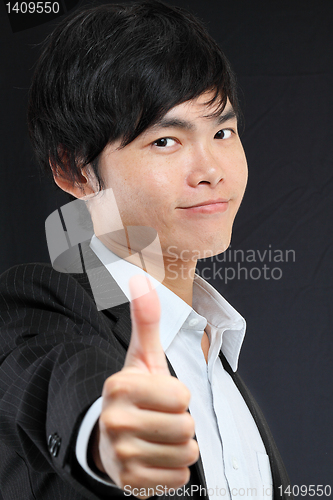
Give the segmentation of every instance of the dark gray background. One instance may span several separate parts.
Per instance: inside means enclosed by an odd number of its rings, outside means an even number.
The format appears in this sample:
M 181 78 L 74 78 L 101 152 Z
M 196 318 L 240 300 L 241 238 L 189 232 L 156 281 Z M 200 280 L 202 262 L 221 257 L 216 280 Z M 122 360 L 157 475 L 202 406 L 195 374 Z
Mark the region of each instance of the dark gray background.
M 273 432 L 293 483 L 299 485 L 333 485 L 332 422 L 333 408 L 332 357 L 332 275 L 333 113 L 332 105 L 333 35 L 333 2 L 329 0 L 256 1 L 216 0 L 187 2 L 174 0 L 173 4 L 188 8 L 206 22 L 210 32 L 222 47 L 237 73 L 244 119 L 242 138 L 248 159 L 250 174 L 248 188 L 235 224 L 231 250 L 256 251 L 256 262 L 239 262 L 250 273 L 246 279 L 244 270 L 237 276 L 237 262 L 202 262 L 198 268 L 210 268 L 205 274 L 247 320 L 248 330 L 240 361 L 240 371 L 261 405 Z M 34 64 L 40 51 L 39 45 L 57 20 L 34 26 L 25 16 L 12 32 L 4 1 L 0 6 L 1 72 L 1 166 L 0 201 L 1 237 L 0 272 L 20 262 L 49 262 L 43 222 L 51 212 L 69 200 L 48 181 L 40 177 L 29 143 L 26 127 L 27 92 Z M 286 250 L 295 250 L 295 261 L 273 262 L 267 250 L 281 250 L 284 257 Z M 226 267 L 235 269 L 236 276 L 226 284 L 224 279 Z M 281 279 L 272 279 L 271 270 L 277 266 L 274 276 Z M 265 280 L 263 265 L 268 267 Z

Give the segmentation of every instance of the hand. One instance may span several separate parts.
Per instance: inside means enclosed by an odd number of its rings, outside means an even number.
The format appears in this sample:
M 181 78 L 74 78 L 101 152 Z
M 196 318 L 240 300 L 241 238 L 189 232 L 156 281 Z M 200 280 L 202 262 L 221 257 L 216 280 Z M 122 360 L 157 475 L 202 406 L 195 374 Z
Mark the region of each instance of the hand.
M 106 380 L 103 389 L 103 407 L 99 422 L 99 428 L 95 439 L 98 446 L 93 447 L 93 457 L 98 468 L 107 474 L 120 487 L 132 492 L 134 488 L 146 489 L 140 496 L 144 498 L 153 495 L 153 490 L 159 485 L 169 488 L 179 488 L 188 482 L 190 474 L 188 467 L 197 461 L 199 454 L 197 442 L 193 439 L 194 433 L 194 422 L 187 410 L 190 399 L 190 392 L 183 383 L 170 375 L 164 353 L 160 343 L 159 332 L 160 306 L 156 290 L 148 291 L 147 279 L 137 276 L 130 281 L 131 296 L 135 297 L 131 303 L 132 335 L 123 369 Z

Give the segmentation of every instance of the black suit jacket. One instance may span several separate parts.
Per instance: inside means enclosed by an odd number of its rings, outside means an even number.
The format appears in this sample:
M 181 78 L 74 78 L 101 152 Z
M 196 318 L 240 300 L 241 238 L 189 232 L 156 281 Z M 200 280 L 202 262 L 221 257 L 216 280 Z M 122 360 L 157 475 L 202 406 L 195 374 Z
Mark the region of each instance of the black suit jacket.
M 2 500 L 93 500 L 125 498 L 123 492 L 116 488 L 105 487 L 86 474 L 75 460 L 75 442 L 79 426 L 86 411 L 101 394 L 105 379 L 122 368 L 130 338 L 131 324 L 128 303 L 108 272 L 101 265 L 95 268 L 92 278 L 95 300 L 94 299 L 86 272 L 72 275 L 57 272 L 50 266 L 42 264 L 30 264 L 14 267 L 2 275 L 0 281 L 0 325 L 1 339 L 0 362 L 0 488 Z M 280 495 L 281 485 L 283 493 L 290 483 L 281 458 L 265 420 L 258 406 L 237 373 L 233 373 L 222 354 L 220 359 L 242 394 L 257 424 L 270 459 L 274 485 L 274 498 L 291 498 L 285 494 Z M 202 499 L 204 495 L 195 492 L 201 486 L 205 487 L 205 480 L 200 459 L 191 469 L 192 497 Z M 111 307 L 98 312 L 96 301 L 103 309 L 108 291 L 113 290 Z

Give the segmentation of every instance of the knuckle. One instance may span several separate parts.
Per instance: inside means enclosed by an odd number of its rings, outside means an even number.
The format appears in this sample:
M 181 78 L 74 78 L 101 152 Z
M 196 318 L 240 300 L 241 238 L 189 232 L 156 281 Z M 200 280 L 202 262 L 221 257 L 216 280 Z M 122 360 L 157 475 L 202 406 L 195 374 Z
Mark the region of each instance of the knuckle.
M 174 389 L 173 387 L 173 394 L 174 400 L 182 411 L 186 411 L 190 402 L 191 394 L 189 390 L 183 383 L 178 380 L 176 380 L 177 384 L 176 382 Z
M 199 456 L 199 450 L 198 443 L 193 439 L 191 439 L 188 443 L 188 465 L 190 465 L 194 463 L 198 460 Z
M 183 422 L 182 428 L 182 432 L 184 436 L 185 440 L 186 439 L 194 438 L 193 437 L 195 433 L 195 423 L 193 418 L 190 414 L 189 412 L 185 412 L 182 416 Z
M 179 468 L 175 474 L 174 475 L 174 484 L 173 488 L 177 489 L 188 483 L 190 479 L 190 470 L 187 466 L 183 468 Z
M 114 444 L 113 449 L 114 455 L 117 461 L 122 464 L 130 462 L 136 455 L 134 448 L 127 442 L 121 440 Z M 124 469 L 123 474 L 124 475 L 125 474 L 125 470 Z
M 105 381 L 103 389 L 103 396 L 112 399 L 110 400 L 115 400 L 119 398 L 123 398 L 128 396 L 132 391 L 132 386 L 128 377 L 124 377 L 120 372 L 111 376 Z
M 128 417 L 128 413 L 120 409 L 113 408 L 102 412 L 100 416 L 100 428 L 105 431 L 109 434 L 113 434 L 117 435 L 131 431 L 131 426 Z
M 183 393 L 182 397 L 185 405 L 186 405 L 186 409 L 188 407 L 191 397 L 191 393 L 189 389 L 183 384 L 182 385 Z

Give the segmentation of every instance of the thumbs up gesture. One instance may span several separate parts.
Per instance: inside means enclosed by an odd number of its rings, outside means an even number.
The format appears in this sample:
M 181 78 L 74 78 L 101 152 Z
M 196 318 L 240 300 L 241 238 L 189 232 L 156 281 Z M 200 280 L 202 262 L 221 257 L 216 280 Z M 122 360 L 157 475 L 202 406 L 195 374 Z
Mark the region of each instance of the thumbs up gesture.
M 188 467 L 198 460 L 199 453 L 197 444 L 194 438 L 194 422 L 187 410 L 190 398 L 190 392 L 183 383 L 170 375 L 159 337 L 160 304 L 155 290 L 148 290 L 147 281 L 143 276 L 136 276 L 129 282 L 132 297 L 131 308 L 132 330 L 131 340 L 123 369 L 106 380 L 103 389 L 103 408 L 100 416 L 96 442 L 97 446 L 93 447 L 93 457 L 98 468 L 107 474 L 118 486 L 135 495 L 145 498 L 153 495 L 158 485 L 164 488 L 179 488 L 188 482 L 190 473 Z

